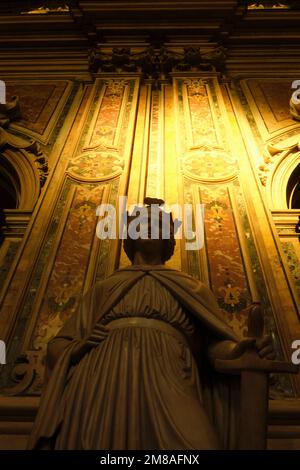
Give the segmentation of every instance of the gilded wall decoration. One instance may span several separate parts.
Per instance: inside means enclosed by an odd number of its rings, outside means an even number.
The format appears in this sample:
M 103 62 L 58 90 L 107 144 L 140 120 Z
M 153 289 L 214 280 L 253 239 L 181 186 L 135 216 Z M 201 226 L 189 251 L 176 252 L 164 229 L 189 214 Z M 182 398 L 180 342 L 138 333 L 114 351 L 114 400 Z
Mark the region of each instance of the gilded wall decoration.
M 165 146 L 164 137 L 164 89 L 163 85 L 161 90 L 152 90 L 151 97 L 150 121 L 147 166 L 147 178 L 146 195 L 149 197 L 164 197 L 165 172 L 164 163 L 164 144 Z
M 132 85 L 134 81 L 110 79 L 102 82 L 98 86 L 94 103 L 94 109 L 92 110 L 90 123 L 83 134 L 77 154 L 73 157 L 68 166 L 68 173 L 77 178 L 81 178 L 87 181 L 98 180 L 103 180 L 120 176 L 124 168 L 125 159 L 122 154 L 126 137 L 126 129 L 128 125 L 128 104 L 132 98 Z
M 105 179 L 108 177 L 112 178 L 120 175 L 124 167 L 124 160 L 115 149 L 109 149 L 99 146 L 92 150 L 88 150 L 73 159 L 68 169 L 68 173 L 73 176 L 91 180 L 99 180 Z
M 30 114 L 30 104 L 39 102 L 39 83 L 48 86 L 51 81 L 53 87 L 63 81 L 15 79 L 13 80 L 6 80 L 8 101 L 5 105 L 1 104 L 0 117 L 2 127 L 0 139 L 1 155 L 2 162 L 7 162 L 15 169 L 15 186 L 18 193 L 17 208 L 10 211 L 5 211 L 6 224 L 4 228 L 5 239 L 1 249 L 0 257 L 5 257 L 6 284 L 2 285 L 3 289 L 0 293 L 4 311 L 10 292 L 11 284 L 15 274 L 15 261 L 17 267 L 24 261 L 23 251 L 17 250 L 11 250 L 7 253 L 7 242 L 15 237 L 20 241 L 24 237 L 21 243 L 26 246 L 27 241 L 34 240 L 34 248 L 30 249 L 28 260 L 29 264 L 26 269 L 22 268 L 23 279 L 32 266 L 35 250 L 42 241 L 41 239 L 36 240 L 29 229 L 33 210 L 39 198 L 41 186 L 44 186 L 48 173 L 48 157 L 59 133 L 64 126 L 64 122 L 78 88 L 78 84 L 73 85 L 73 83 L 63 80 L 66 85 L 62 98 L 57 96 L 51 110 L 46 106 L 52 104 L 46 100 L 39 104 L 35 117 Z M 9 342 L 9 356 L 11 360 L 7 368 L 7 374 L 1 381 L 1 386 L 10 383 L 8 378 L 12 369 L 15 359 L 24 354 L 20 350 L 25 331 L 24 326 L 24 319 L 29 318 L 32 306 L 31 302 L 35 298 L 40 278 L 40 272 L 37 268 L 36 280 L 37 284 L 29 293 L 24 285 L 24 300 L 12 314 L 12 308 L 7 309 L 8 313 L 8 319 L 2 314 L 2 326 L 12 332 Z M 31 119 L 35 119 L 43 124 L 43 117 L 54 111 L 49 120 L 43 136 L 29 129 L 24 129 L 23 124 Z M 39 231 L 47 218 L 47 214 L 41 223 L 35 222 L 35 231 Z M 25 305 L 27 297 L 31 299 L 27 309 Z M 54 159 L 58 159 L 59 153 L 55 153 Z M 22 126 L 18 124 L 23 118 Z M 47 148 L 42 144 L 47 142 Z M 16 292 L 21 292 L 18 287 Z M 43 103 L 46 109 L 42 109 Z M 18 92 L 19 96 L 14 95 Z
M 46 344 L 56 333 L 61 328 L 64 323 L 76 310 L 78 303 L 79 297 L 87 272 L 90 255 L 91 245 L 95 237 L 95 231 L 97 220 L 95 212 L 97 207 L 102 199 L 103 193 L 103 186 L 98 185 L 88 186 L 75 186 L 72 196 L 72 201 L 68 209 L 68 213 L 53 264 L 51 271 L 51 275 L 45 289 L 45 296 L 40 308 L 40 315 L 32 337 L 32 345 L 33 349 L 45 349 Z
M 194 78 L 176 79 L 175 89 L 178 93 L 176 97 L 178 128 L 178 148 L 182 150 L 181 165 L 183 177 L 184 202 L 204 203 L 204 230 L 205 240 L 204 247 L 198 253 L 192 252 L 185 253 L 186 263 L 191 274 L 210 284 L 226 320 L 238 334 L 245 335 L 249 307 L 254 300 L 262 302 L 268 331 L 273 335 L 278 355 L 282 355 L 281 349 L 271 307 L 255 247 L 239 179 L 239 166 L 235 149 L 230 141 L 231 137 L 229 133 L 225 108 L 218 84 L 213 78 L 206 77 L 202 81 Z M 276 383 L 282 393 L 291 394 L 290 384 L 280 378 Z M 192 146 L 193 139 L 197 134 L 198 146 Z M 185 86 L 192 86 L 193 91 L 185 92 Z M 196 118 L 191 120 L 191 106 Z M 206 143 L 207 136 L 210 136 L 210 144 Z
M 120 179 L 126 162 L 130 156 L 130 144 L 129 139 L 132 135 L 131 127 L 134 120 L 136 102 L 134 97 L 138 82 L 134 79 L 127 80 L 98 80 L 92 89 L 94 94 L 87 116 L 78 138 L 78 144 L 73 155 L 69 157 L 69 164 L 65 166 L 66 172 L 61 174 L 60 190 L 53 213 L 50 217 L 45 238 L 41 242 L 40 255 L 36 261 L 16 327 L 9 352 L 10 366 L 1 382 L 10 384 L 11 390 L 5 389 L 6 394 L 34 393 L 39 394 L 43 383 L 44 361 L 47 342 L 54 336 L 67 319 L 75 312 L 81 295 L 94 282 L 94 278 L 106 275 L 100 272 L 108 263 L 111 256 L 104 241 L 100 241 L 96 235 L 96 226 L 97 222 L 96 209 L 101 202 L 115 201 L 120 185 Z M 15 386 L 16 370 L 22 368 L 19 382 Z M 26 332 L 19 326 L 27 322 Z M 98 263 L 102 263 L 100 271 Z
M 97 146 L 102 144 L 111 146 L 116 145 L 118 138 L 119 123 L 123 109 L 122 106 L 124 95 L 128 90 L 128 81 L 124 80 L 112 80 L 107 81 L 105 84 L 105 89 L 100 108 L 99 108 L 94 127 L 86 146 L 91 147 Z
M 9 354 L 12 367 L 7 372 L 4 382 L 14 385 L 17 369 L 23 374 L 19 384 L 6 393 L 39 394 L 43 383 L 44 357 L 47 342 L 76 310 L 80 296 L 93 282 L 105 278 L 112 255 L 110 241 L 99 241 L 95 234 L 96 219 L 95 210 L 100 201 L 116 202 L 119 192 L 123 195 L 126 187 L 125 169 L 129 167 L 133 137 L 143 152 L 144 187 L 148 193 L 161 191 L 170 194 L 170 189 L 180 203 L 204 203 L 205 245 L 201 251 L 186 252 L 181 242 L 182 269 L 210 284 L 226 321 L 242 336 L 245 332 L 248 310 L 252 301 L 260 299 L 263 305 L 268 330 L 274 335 L 278 356 L 282 354 L 251 228 L 239 179 L 239 166 L 229 134 L 225 108 L 216 76 L 198 76 L 185 74 L 182 78 L 174 78 L 173 87 L 164 83 L 159 90 L 151 84 L 143 85 L 147 89 L 145 105 L 145 128 L 140 135 L 134 132 L 138 128 L 135 120 L 137 80 L 128 78 L 97 79 L 91 90 L 86 117 L 78 131 L 78 140 L 73 153 L 69 155 L 61 177 L 55 207 L 49 217 L 46 237 L 41 241 L 40 252 L 28 285 Z M 176 128 L 176 151 L 170 158 L 167 138 Z M 284 383 L 284 393 L 290 393 L 289 384 Z M 178 163 L 181 171 L 174 171 Z
M 26 129 L 32 137 L 38 138 L 41 142 L 46 144 L 52 131 L 53 131 L 61 112 L 72 89 L 72 83 L 66 80 L 57 80 L 53 81 L 49 80 L 25 80 L 21 81 L 7 81 L 7 99 L 10 100 L 15 96 L 19 97 L 22 116 L 20 120 L 13 127 L 18 130 Z
M 199 144 L 186 149 L 181 160 L 181 165 L 187 187 L 189 180 L 195 187 L 196 195 L 193 199 L 193 203 L 204 203 L 204 219 L 205 247 L 199 252 L 200 271 L 202 279 L 209 282 L 227 322 L 240 334 L 244 334 L 248 310 L 252 297 L 249 287 L 244 262 L 244 256 L 239 241 L 239 234 L 236 229 L 235 210 L 232 206 L 229 188 L 230 182 L 235 180 L 238 176 L 238 166 L 236 158 L 229 150 L 229 146 L 226 140 L 225 126 L 220 111 L 218 90 L 214 80 L 206 77 L 205 82 L 200 79 L 192 79 L 181 80 L 177 85 L 180 91 L 178 107 L 182 109 L 184 117 L 184 126 L 188 137 L 185 141 Z
M 205 237 L 210 279 L 212 288 L 217 298 L 220 308 L 225 312 L 224 317 L 238 333 L 243 333 L 247 316 L 246 308 L 251 304 L 251 295 L 249 290 L 237 233 L 235 224 L 234 215 L 228 191 L 226 187 L 206 187 L 202 186 L 200 189 L 200 199 L 204 206 Z
M 291 94 L 292 79 L 283 78 L 264 78 L 259 79 L 253 79 L 241 80 L 241 89 L 246 99 L 245 103 L 241 95 L 244 111 L 247 115 L 248 120 L 251 126 L 253 134 L 258 137 L 258 145 L 269 140 L 284 132 L 288 132 L 292 135 L 294 129 L 297 128 L 297 122 L 291 118 L 289 105 Z
M 299 148 L 299 122 L 293 119 L 290 113 L 290 99 L 292 91 L 293 79 L 283 78 L 261 78 L 257 79 L 241 80 L 241 88 L 238 92 L 238 99 L 242 106 L 238 111 L 240 118 L 242 131 L 248 137 L 245 141 L 252 166 L 264 188 L 263 201 L 267 215 L 269 212 L 276 226 L 270 224 L 270 239 L 273 235 L 275 243 L 286 242 L 286 236 L 291 237 L 295 234 L 295 228 L 296 222 L 288 224 L 290 228 L 286 229 L 287 218 L 292 222 L 295 218 L 295 210 L 291 208 L 291 203 L 289 191 L 289 181 L 299 164 L 300 153 Z M 283 272 L 285 287 L 281 287 L 283 301 L 293 306 L 289 308 L 296 309 L 294 313 L 298 319 L 300 308 L 299 298 L 296 286 L 287 263 L 283 263 Z M 285 256 L 282 251 L 278 258 Z M 242 122 L 245 116 L 247 123 Z
M 226 131 L 222 117 L 222 111 L 218 105 L 218 97 L 216 93 L 216 79 L 207 77 L 203 78 L 176 78 L 174 81 L 174 90 L 177 114 L 177 128 L 178 130 L 177 141 L 178 148 L 184 153 L 189 150 L 203 146 L 210 148 L 217 148 L 224 151 L 228 151 L 228 141 L 226 137 Z
M 186 108 L 187 114 L 187 118 L 190 122 L 190 125 L 192 141 L 193 146 L 201 144 L 214 145 L 218 145 L 218 140 L 214 124 L 212 111 L 210 106 L 208 93 L 205 84 L 202 80 L 188 79 L 184 81 L 184 86 L 183 91 L 186 95 L 186 99 L 188 102 L 188 107 Z
M 250 10 L 273 9 L 290 9 L 291 7 L 292 6 L 287 3 L 278 1 L 277 2 L 273 1 L 260 0 L 252 3 L 252 1 L 251 0 L 248 2 L 247 9 Z
M 103 45 L 95 47 L 90 54 L 90 67 L 95 72 L 114 73 L 127 72 L 143 73 L 144 78 L 153 80 L 157 84 L 170 79 L 171 72 L 193 71 L 224 71 L 225 67 L 226 50 L 223 46 L 207 45 L 201 47 L 197 46 L 166 45 L 159 47 L 155 44 L 148 45 L 136 45 L 133 47 L 115 47 Z
M 20 14 L 23 15 L 41 15 L 57 13 L 65 13 L 70 11 L 70 7 L 66 4 L 64 2 L 61 2 L 61 6 L 54 6 L 49 8 L 48 6 L 42 6 L 28 10 L 21 11 Z
M 237 163 L 235 158 L 222 148 L 212 146 L 204 145 L 189 151 L 182 159 L 182 167 L 185 174 L 191 178 L 196 178 L 201 181 L 205 180 L 214 181 L 227 180 L 237 176 Z

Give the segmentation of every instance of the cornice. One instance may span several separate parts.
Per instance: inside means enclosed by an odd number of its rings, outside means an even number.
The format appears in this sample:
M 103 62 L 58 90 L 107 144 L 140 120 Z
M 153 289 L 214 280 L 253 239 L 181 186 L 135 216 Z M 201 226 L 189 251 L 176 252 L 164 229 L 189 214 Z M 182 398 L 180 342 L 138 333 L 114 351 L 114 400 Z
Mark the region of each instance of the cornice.
M 300 9 L 269 9 L 247 10 L 245 0 L 150 1 L 141 0 L 137 1 L 65 0 L 70 11 L 50 11 L 46 14 L 20 14 L 24 4 L 19 0 L 0 3 L 0 73 L 9 73 L 11 66 L 13 71 L 19 67 L 23 70 L 34 71 L 40 65 L 47 68 L 47 60 L 51 70 L 57 69 L 58 73 L 73 69 L 81 72 L 89 70 L 91 52 L 99 50 L 99 46 L 108 48 L 121 47 L 131 48 L 147 46 L 155 49 L 168 48 L 170 44 L 181 48 L 196 47 L 201 49 L 223 47 L 227 50 L 225 63 L 227 70 L 234 74 L 249 72 L 259 73 L 264 71 L 268 73 L 277 72 L 284 69 L 292 73 L 300 73 L 299 53 L 300 49 Z M 37 5 L 42 2 L 36 0 L 31 0 L 28 4 Z M 48 5 L 46 0 L 42 3 Z M 61 57 L 65 59 L 62 64 Z

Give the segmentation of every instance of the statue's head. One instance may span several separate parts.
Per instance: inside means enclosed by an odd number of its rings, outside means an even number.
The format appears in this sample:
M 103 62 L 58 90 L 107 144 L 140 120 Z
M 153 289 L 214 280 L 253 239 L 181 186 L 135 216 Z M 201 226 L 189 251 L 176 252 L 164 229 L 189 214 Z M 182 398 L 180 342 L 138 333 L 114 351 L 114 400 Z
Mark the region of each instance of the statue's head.
M 144 208 L 136 207 L 131 215 L 127 213 L 127 237 L 124 241 L 124 250 L 129 259 L 133 262 L 137 251 L 148 258 L 160 258 L 162 264 L 172 257 L 176 243 L 175 238 L 176 225 L 177 221 L 173 222 L 172 214 L 163 210 L 164 200 L 153 198 L 144 198 Z M 133 222 L 134 227 L 140 234 L 137 238 L 133 236 L 133 232 L 131 222 Z

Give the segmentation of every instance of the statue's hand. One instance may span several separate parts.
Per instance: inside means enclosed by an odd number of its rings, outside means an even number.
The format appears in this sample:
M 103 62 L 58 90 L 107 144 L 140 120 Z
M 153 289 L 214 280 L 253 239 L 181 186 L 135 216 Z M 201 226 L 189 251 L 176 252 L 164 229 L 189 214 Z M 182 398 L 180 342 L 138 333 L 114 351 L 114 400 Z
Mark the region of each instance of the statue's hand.
M 249 337 L 242 340 L 235 344 L 230 353 L 230 359 L 234 359 L 239 357 L 246 351 L 255 349 L 261 358 L 272 360 L 276 357 L 271 337 L 270 335 L 266 335 L 261 338 L 253 338 Z
M 275 359 L 276 355 L 273 345 L 272 339 L 270 335 L 266 335 L 261 338 L 257 339 L 256 340 L 256 344 L 255 342 L 256 349 L 258 353 L 261 358 L 265 358 L 271 360 Z
M 104 326 L 100 325 L 95 325 L 90 335 L 80 341 L 73 347 L 71 355 L 71 361 L 74 365 L 79 362 L 85 354 L 95 347 L 99 345 L 107 336 L 110 330 Z
M 98 344 L 105 339 L 108 335 L 109 334 L 109 330 L 106 326 L 97 324 L 93 327 L 93 329 L 87 340 L 90 343 L 96 343 L 96 345 Z
M 225 359 L 235 359 L 241 356 L 244 352 L 248 350 L 253 350 L 255 347 L 256 338 L 246 338 L 236 343 L 233 343 L 229 346 L 231 346 L 231 350 L 227 358 Z

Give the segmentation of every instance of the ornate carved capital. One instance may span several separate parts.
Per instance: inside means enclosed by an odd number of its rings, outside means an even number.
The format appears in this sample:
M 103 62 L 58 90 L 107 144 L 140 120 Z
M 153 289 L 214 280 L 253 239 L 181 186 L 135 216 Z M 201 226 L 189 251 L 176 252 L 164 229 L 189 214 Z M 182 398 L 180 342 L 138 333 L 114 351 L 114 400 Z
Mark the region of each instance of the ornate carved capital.
M 171 72 L 188 71 L 220 71 L 224 69 L 224 63 L 226 55 L 226 50 L 222 47 L 211 47 L 203 50 L 199 47 L 178 47 L 162 46 L 158 48 L 152 45 L 151 46 L 127 47 L 102 47 L 93 49 L 90 54 L 90 67 L 93 72 L 102 73 L 108 72 L 113 73 L 127 72 L 128 73 L 142 73 L 146 79 L 162 80 L 167 79 Z
M 300 142 L 299 142 L 291 146 L 283 148 L 276 146 L 271 143 L 267 145 L 263 153 L 263 163 L 259 165 L 258 169 L 259 171 L 259 176 L 262 184 L 266 187 L 268 176 L 273 167 L 275 162 L 281 159 L 288 157 L 292 153 L 299 152 L 300 148 Z
M 38 143 L 30 139 L 29 141 L 24 139 L 13 134 L 9 128 L 10 123 L 15 120 L 20 118 L 21 116 L 19 101 L 18 97 L 13 97 L 13 99 L 5 104 L 0 104 L 0 151 L 9 148 L 15 150 L 25 150 L 32 158 L 38 170 L 40 178 L 40 185 L 43 186 L 48 176 L 48 161 L 47 157 L 40 148 Z

